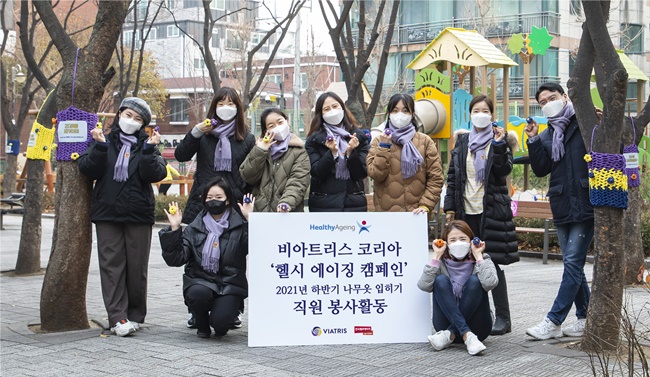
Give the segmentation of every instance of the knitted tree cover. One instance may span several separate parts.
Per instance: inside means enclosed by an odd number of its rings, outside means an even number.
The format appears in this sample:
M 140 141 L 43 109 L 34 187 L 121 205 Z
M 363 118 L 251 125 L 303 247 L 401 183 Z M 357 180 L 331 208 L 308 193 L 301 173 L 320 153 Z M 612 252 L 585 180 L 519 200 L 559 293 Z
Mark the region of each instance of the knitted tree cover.
M 28 144 L 26 157 L 29 159 L 49 161 L 51 153 L 55 130 L 54 128 L 47 128 L 35 121 L 34 120 Z
M 636 139 L 636 131 L 634 127 L 634 118 L 630 117 L 634 134 L 633 143 L 624 147 L 624 154 L 632 153 L 636 155 L 633 155 L 637 162 L 636 167 L 630 168 L 626 167 L 625 171 L 628 178 L 628 187 L 636 187 L 640 186 L 641 181 L 640 176 L 640 169 L 638 163 L 639 150 L 638 146 L 634 143 Z
M 57 161 L 69 161 L 75 159 L 71 156 L 76 153 L 78 155 L 83 153 L 89 145 L 92 139 L 90 131 L 95 128 L 98 122 L 98 118 L 97 114 L 90 113 L 71 106 L 70 107 L 57 113 L 57 129 L 61 126 L 62 122 L 69 121 L 79 121 L 86 122 L 86 141 L 70 142 L 65 142 L 59 138 L 58 142 L 56 155 Z

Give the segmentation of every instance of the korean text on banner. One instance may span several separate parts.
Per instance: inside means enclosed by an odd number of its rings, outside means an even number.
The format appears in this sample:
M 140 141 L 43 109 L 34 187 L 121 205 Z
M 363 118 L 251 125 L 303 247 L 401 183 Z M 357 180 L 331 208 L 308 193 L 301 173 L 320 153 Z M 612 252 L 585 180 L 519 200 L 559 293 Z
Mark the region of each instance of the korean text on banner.
M 291 214 L 251 213 L 249 224 L 249 262 L 248 266 L 249 288 L 249 346 L 267 346 L 378 343 L 402 343 L 425 342 L 431 332 L 430 295 L 419 290 L 416 285 L 428 256 L 427 216 L 408 213 L 295 213 Z

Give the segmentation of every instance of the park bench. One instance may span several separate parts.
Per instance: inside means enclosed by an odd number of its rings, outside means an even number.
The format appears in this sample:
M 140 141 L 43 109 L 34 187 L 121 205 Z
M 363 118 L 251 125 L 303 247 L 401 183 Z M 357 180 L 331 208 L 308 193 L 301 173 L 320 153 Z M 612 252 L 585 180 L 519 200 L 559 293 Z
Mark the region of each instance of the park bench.
M 522 227 L 516 227 L 516 232 L 521 233 L 544 233 L 543 250 L 543 264 L 547 264 L 549 244 L 549 239 L 551 235 L 557 235 L 557 230 L 551 226 L 552 218 L 552 213 L 550 207 L 550 203 L 547 201 L 518 201 L 517 210 L 517 217 L 540 219 L 545 219 L 544 228 Z
M 25 193 L 12 193 L 9 197 L 0 199 L 1 204 L 11 207 L 9 209 L 3 208 L 0 209 L 0 230 L 4 230 L 3 222 L 3 218 L 4 214 L 11 213 L 24 213 L 24 203 Z M 19 208 L 13 208 L 17 206 Z

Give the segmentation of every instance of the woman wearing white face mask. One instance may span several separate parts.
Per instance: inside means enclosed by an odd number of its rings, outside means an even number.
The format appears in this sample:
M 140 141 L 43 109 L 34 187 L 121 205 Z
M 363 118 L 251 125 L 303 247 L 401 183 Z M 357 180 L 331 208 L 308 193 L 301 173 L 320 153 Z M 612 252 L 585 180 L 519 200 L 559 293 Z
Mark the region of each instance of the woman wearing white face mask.
M 152 184 L 166 178 L 166 168 L 157 146 L 160 142 L 160 134 L 154 130 L 151 137 L 143 130 L 151 121 L 151 110 L 144 100 L 134 97 L 123 99 L 109 134 L 105 136 L 101 127 L 91 130 L 93 141 L 77 161 L 81 173 L 96 181 L 94 187 L 91 214 L 91 219 L 95 223 L 102 292 L 112 332 L 119 336 L 128 335 L 136 331 L 145 320 L 146 310 L 148 264 L 155 203 Z
M 475 235 L 485 241 L 487 250 L 495 264 L 499 279 L 499 285 L 492 292 L 496 317 L 491 335 L 501 335 L 511 331 L 511 320 L 505 275 L 500 266 L 519 261 L 517 238 L 510 205 L 511 200 L 506 179 L 512 169 L 512 153 L 517 147 L 517 135 L 513 132 L 506 133 L 501 127 L 492 127 L 493 102 L 483 94 L 474 98 L 469 104 L 472 124 L 471 132 L 457 131 L 454 136 L 455 144 L 451 154 L 447 179 L 447 189 L 444 201 L 444 208 L 448 222 L 455 218 L 467 222 Z
M 420 289 L 433 294 L 432 307 L 432 322 L 436 333 L 428 337 L 431 346 L 439 352 L 454 343 L 464 342 L 470 355 L 481 354 L 486 348 L 482 341 L 489 336 L 492 326 L 492 321 L 487 293 L 499 283 L 495 267 L 488 254 L 484 254 L 485 242 L 474 239 L 474 235 L 467 223 L 456 219 L 446 226 L 442 240 L 433 240 L 432 245 L 434 254 L 433 260 L 424 267 L 423 273 L 417 284 Z
M 368 138 L 355 124 L 354 116 L 346 110 L 343 100 L 333 92 L 326 92 L 319 97 L 315 106 L 315 113 L 311 123 L 305 147 L 309 155 L 311 167 L 311 180 L 309 200 L 309 212 L 366 212 L 367 206 L 363 181 L 367 175 L 366 158 L 368 151 Z
M 240 204 L 245 193 L 250 193 L 252 189 L 240 176 L 239 169 L 242 163 L 255 144 L 255 138 L 249 131 L 240 97 L 234 89 L 222 86 L 215 94 L 207 113 L 207 117 L 211 122 L 201 122 L 194 127 L 177 146 L 174 154 L 176 159 L 181 162 L 188 161 L 196 154 L 196 171 L 194 175 L 194 181 L 183 216 L 183 223 L 190 224 L 203 207 L 200 195 L 204 185 L 218 177 L 222 177 L 228 181 L 236 201 Z
M 413 121 L 413 117 L 415 105 L 412 97 L 405 94 L 394 94 L 389 101 L 386 114 L 387 118 L 385 131 L 372 141 L 367 159 L 368 173 L 373 180 L 374 186 L 373 200 L 376 209 L 380 211 L 409 211 L 415 213 L 428 213 L 433 210 L 440 199 L 440 194 L 444 181 L 440 157 L 434 142 L 429 136 L 416 131 Z
M 303 212 L 305 194 L 309 185 L 310 171 L 309 157 L 300 138 L 290 132 L 288 119 L 285 113 L 278 108 L 270 108 L 263 111 L 261 117 L 261 132 L 263 137 L 258 138 L 256 145 L 243 162 L 240 168 L 240 173 L 242 177 L 249 185 L 253 186 L 253 194 L 256 198 L 254 210 L 258 212 Z

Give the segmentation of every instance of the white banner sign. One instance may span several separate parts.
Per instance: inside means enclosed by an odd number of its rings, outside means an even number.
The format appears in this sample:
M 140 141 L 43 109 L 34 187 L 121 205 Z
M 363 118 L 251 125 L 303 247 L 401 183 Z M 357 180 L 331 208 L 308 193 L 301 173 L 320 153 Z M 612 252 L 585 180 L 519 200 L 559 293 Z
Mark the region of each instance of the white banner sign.
M 372 343 L 404 343 L 425 342 L 431 333 L 430 294 L 420 291 L 416 284 L 428 259 L 427 216 L 408 213 L 371 213 L 251 213 L 249 224 L 249 256 L 248 265 L 249 297 L 247 310 L 249 314 L 249 346 L 271 346 Z
M 62 121 L 57 124 L 58 140 L 59 143 L 72 142 L 85 142 L 88 138 L 87 121 L 72 120 L 70 121 Z

